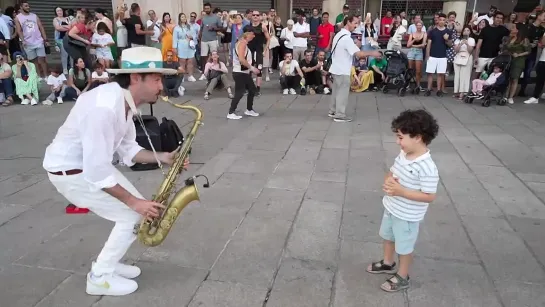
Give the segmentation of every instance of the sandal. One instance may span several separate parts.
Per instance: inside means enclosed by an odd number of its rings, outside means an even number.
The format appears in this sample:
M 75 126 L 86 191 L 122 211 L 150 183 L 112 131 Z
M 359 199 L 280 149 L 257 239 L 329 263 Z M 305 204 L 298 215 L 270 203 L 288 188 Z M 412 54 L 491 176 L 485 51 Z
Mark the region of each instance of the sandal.
M 13 104 L 13 100 L 12 97 L 8 97 L 2 104 L 2 106 L 6 107 L 11 105 Z
M 393 262 L 392 265 L 388 265 L 384 264 L 384 260 L 380 260 L 382 261 L 373 262 L 371 265 L 371 269 L 367 268 L 366 272 L 373 274 L 393 274 L 397 272 L 397 269 L 395 268 L 396 264 L 397 263 Z
M 407 276 L 407 279 L 403 278 L 397 274 L 395 274 L 391 277 L 384 283 L 380 286 L 381 289 L 387 292 L 396 292 L 409 288 L 409 276 Z

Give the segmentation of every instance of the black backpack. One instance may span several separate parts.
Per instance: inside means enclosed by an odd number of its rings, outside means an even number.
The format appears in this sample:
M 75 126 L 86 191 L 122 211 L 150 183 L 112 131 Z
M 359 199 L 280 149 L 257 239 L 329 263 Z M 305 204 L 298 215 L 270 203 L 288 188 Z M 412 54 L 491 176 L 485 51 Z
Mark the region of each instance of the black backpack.
M 175 121 L 167 118 L 163 117 L 159 128 L 161 137 L 161 150 L 164 152 L 171 152 L 175 150 L 184 143 L 184 137 L 181 131 Z

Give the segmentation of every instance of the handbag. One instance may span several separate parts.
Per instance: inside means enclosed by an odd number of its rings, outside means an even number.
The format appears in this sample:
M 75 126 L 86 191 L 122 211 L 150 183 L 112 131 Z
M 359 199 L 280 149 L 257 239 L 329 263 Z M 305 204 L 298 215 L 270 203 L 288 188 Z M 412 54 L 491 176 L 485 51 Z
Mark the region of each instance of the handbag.
M 323 66 L 323 69 L 328 72 L 332 64 L 332 57 L 339 42 L 344 36 L 349 35 L 347 34 L 343 34 L 337 41 L 334 46 L 331 52 L 325 62 Z
M 457 53 L 454 59 L 454 64 L 462 66 L 468 65 L 467 64 L 469 60 L 469 53 L 466 51 L 461 51 Z
M 270 38 L 269 45 L 269 49 L 272 49 L 277 47 L 281 45 L 280 44 L 278 38 L 275 36 L 271 36 Z

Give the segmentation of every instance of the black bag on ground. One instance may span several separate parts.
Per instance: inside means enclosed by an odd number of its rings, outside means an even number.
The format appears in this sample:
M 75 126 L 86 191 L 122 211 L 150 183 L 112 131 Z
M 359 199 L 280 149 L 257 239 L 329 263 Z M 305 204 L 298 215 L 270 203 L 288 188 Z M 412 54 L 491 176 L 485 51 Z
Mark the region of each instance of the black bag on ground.
M 162 147 L 160 126 L 157 118 L 153 116 L 153 111 L 151 108 L 151 115 L 141 115 L 144 125 L 150 137 L 152 143 L 154 147 L 157 152 L 163 151 Z M 133 116 L 133 120 L 135 125 L 136 133 L 136 142 L 142 147 L 148 150 L 152 150 L 147 137 L 136 116 Z M 130 167 L 134 171 L 138 171 L 153 170 L 159 168 L 159 165 L 156 163 L 137 163 Z
M 181 131 L 175 121 L 167 118 L 163 117 L 161 123 L 159 127 L 160 131 L 162 151 L 167 152 L 171 152 L 175 150 L 184 143 L 184 137 Z

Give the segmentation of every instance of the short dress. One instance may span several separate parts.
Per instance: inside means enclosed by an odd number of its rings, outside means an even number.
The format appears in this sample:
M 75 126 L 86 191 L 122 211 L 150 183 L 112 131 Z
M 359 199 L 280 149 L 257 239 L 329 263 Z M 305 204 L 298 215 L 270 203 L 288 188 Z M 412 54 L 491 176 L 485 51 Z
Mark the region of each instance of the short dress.
M 187 24 L 183 26 L 178 25 L 174 28 L 173 35 L 173 48 L 177 50 L 177 55 L 179 59 L 190 59 L 194 58 L 195 54 L 195 48 L 197 41 L 197 35 L 196 31 Z M 191 36 L 194 43 L 193 49 L 190 45 L 190 41 L 187 37 L 188 35 Z
M 525 67 L 525 63 L 527 56 L 521 56 L 517 57 L 513 57 L 510 66 L 510 71 L 509 75 L 510 79 L 519 79 Z M 527 41 L 519 42 L 512 42 L 507 43 L 506 49 L 511 55 L 515 53 L 522 53 L 531 51 L 531 45 Z
M 454 48 L 454 44 L 453 46 L 447 49 L 447 59 L 448 63 L 453 63 L 454 59 L 456 54 Z M 453 42 L 457 40 L 458 39 L 458 35 L 456 31 L 452 31 L 452 40 Z

